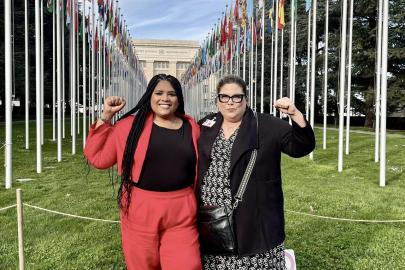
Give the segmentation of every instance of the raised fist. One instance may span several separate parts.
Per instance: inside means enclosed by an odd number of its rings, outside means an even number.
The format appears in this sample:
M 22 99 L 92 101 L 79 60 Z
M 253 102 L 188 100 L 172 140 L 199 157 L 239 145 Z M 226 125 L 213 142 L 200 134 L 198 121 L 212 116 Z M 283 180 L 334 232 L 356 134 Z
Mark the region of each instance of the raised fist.
M 120 97 L 116 96 L 110 96 L 106 98 L 105 98 L 104 102 L 103 111 L 103 118 L 108 120 L 110 119 L 125 106 L 126 103 L 125 100 Z

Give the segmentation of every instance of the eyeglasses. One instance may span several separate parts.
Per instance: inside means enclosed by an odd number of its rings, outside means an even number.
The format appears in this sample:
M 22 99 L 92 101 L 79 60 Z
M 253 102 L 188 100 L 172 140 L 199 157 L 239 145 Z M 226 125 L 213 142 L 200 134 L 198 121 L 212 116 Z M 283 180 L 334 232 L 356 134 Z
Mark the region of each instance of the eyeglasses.
M 242 101 L 245 96 L 244 94 L 239 94 L 231 96 L 224 94 L 218 94 L 218 98 L 221 103 L 225 103 L 229 102 L 230 98 L 234 103 L 241 103 Z

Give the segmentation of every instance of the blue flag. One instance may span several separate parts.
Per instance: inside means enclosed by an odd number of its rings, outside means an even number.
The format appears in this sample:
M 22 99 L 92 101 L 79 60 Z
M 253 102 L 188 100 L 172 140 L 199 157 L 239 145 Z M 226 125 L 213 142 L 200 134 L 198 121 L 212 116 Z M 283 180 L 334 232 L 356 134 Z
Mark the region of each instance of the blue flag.
M 309 12 L 311 10 L 312 6 L 312 0 L 306 0 L 306 6 L 305 4 L 306 8 L 306 12 Z

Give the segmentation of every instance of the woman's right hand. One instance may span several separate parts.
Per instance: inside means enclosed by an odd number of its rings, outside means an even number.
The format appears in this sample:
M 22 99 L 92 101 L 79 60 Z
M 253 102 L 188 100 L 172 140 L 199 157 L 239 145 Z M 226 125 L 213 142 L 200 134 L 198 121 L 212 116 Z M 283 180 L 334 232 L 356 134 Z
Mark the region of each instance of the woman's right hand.
M 112 117 L 124 107 L 126 103 L 124 99 L 118 96 L 110 96 L 106 98 L 105 97 L 102 115 L 103 120 L 108 120 L 112 119 Z

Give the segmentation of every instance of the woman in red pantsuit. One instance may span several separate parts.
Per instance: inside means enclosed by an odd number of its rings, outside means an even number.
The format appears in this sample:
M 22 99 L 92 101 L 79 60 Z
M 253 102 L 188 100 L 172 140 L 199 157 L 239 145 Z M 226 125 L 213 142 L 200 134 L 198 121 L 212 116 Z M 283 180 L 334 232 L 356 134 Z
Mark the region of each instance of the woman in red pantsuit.
M 103 111 L 100 118 L 91 126 L 84 153 L 92 166 L 101 169 L 105 169 L 117 164 L 117 169 L 122 178 L 118 196 L 120 211 L 122 244 L 126 265 L 129 270 L 150 270 L 154 269 L 171 270 L 201 270 L 201 263 L 196 222 L 196 202 L 193 188 L 196 184 L 197 142 L 199 135 L 199 128 L 195 121 L 184 113 L 184 102 L 180 83 L 174 76 L 159 74 L 150 80 L 145 93 L 136 106 L 112 126 L 111 118 L 125 106 L 125 102 L 122 98 L 114 96 L 105 98 Z

